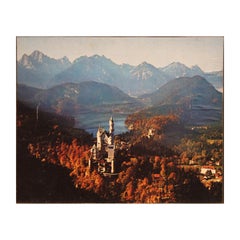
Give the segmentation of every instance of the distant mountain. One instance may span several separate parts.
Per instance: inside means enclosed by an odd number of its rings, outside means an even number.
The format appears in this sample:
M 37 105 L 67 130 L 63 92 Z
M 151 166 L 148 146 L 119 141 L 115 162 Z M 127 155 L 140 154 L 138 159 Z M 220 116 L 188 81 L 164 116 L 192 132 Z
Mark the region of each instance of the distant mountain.
M 199 66 L 195 65 L 190 68 L 183 64 L 179 62 L 174 62 L 162 68 L 158 68 L 161 70 L 169 76 L 174 79 L 175 78 L 187 76 L 189 77 L 197 75 L 204 75 L 204 73 L 200 68 Z
M 204 76 L 210 84 L 211 83 L 218 91 L 223 92 L 223 71 L 217 71 L 215 72 L 205 73 Z
M 88 82 L 74 83 L 67 83 L 52 87 L 52 88 L 44 90 L 38 90 L 34 88 L 22 85 L 18 85 L 17 92 L 18 101 L 19 100 L 27 102 L 31 105 L 40 103 L 42 108 L 60 114 L 65 114 L 74 116 L 85 112 L 94 111 L 98 112 L 105 111 L 125 111 L 129 112 L 131 108 L 131 110 L 138 109 L 141 105 L 139 101 L 134 98 L 129 97 L 129 96 L 117 88 L 109 85 L 97 82 L 89 81 Z M 31 96 L 31 98 L 27 96 Z
M 168 82 L 169 78 L 164 72 L 158 69 L 152 65 L 146 62 L 143 62 L 143 63 L 131 69 L 130 74 L 129 89 L 129 93 L 135 94 L 144 93 L 148 93 L 152 92 L 156 90 L 167 82 Z
M 192 70 L 183 64 L 179 62 L 174 62 L 162 68 L 158 68 L 161 70 L 166 74 L 170 76 L 169 77 L 173 78 L 173 79 L 178 77 L 185 76 L 189 75 L 191 71 Z
M 61 72 L 70 66 L 71 64 L 67 57 L 63 57 L 63 58 L 57 60 L 49 57 L 41 52 L 36 50 L 30 55 L 29 56 L 25 54 L 22 57 L 17 63 L 17 82 L 20 84 L 24 84 L 35 87 L 46 88 L 50 85 L 50 80 L 57 74 Z
M 152 107 L 148 109 L 143 111 L 146 115 L 153 116 L 159 114 L 165 114 L 174 113 L 181 116 L 182 120 L 186 123 L 191 124 L 202 124 L 209 123 L 221 120 L 222 116 L 222 94 L 215 89 L 207 80 L 200 76 L 195 76 L 193 77 L 185 77 L 177 78 L 169 82 L 163 86 L 158 90 L 151 94 L 143 95 L 141 99 L 147 99 L 150 103 Z
M 120 68 L 120 66 L 116 64 L 109 59 L 104 56 L 95 55 L 90 57 L 85 56 L 79 57 L 81 58 L 76 59 L 70 67 L 64 71 L 56 75 L 52 80 L 52 85 L 60 84 L 68 82 L 77 83 L 88 81 L 94 81 L 104 83 L 118 87 L 123 90 L 124 86 L 124 82 L 126 81 L 126 77 L 124 74 L 126 68 Z
M 116 64 L 109 59 L 103 56 L 95 55 L 91 57 L 84 56 L 74 61 L 72 66 L 63 72 L 55 76 L 53 83 L 74 82 L 91 81 L 95 81 L 113 85 L 117 87 L 130 95 L 138 95 L 151 92 L 157 89 L 165 83 L 166 83 L 169 78 L 163 72 L 152 65 L 145 62 L 135 67 L 127 64 L 119 65 Z
M 47 88 L 66 83 L 78 83 L 88 81 L 93 81 L 115 86 L 131 96 L 137 96 L 153 92 L 169 81 L 178 77 L 192 77 L 196 75 L 200 75 L 210 82 L 215 88 L 222 91 L 223 87 L 223 76 L 219 72 L 205 73 L 196 65 L 190 68 L 179 62 L 174 62 L 163 68 L 157 68 L 145 61 L 137 66 L 132 66 L 128 64 L 119 65 L 104 56 L 94 55 L 89 57 L 85 56 L 78 57 L 72 64 L 66 57 L 57 60 L 49 57 L 38 51 L 34 51 L 30 56 L 24 54 L 17 64 L 17 83 L 24 84 L 34 87 L 41 88 Z
M 191 67 L 191 72 L 193 76 L 198 75 L 203 76 L 205 74 L 203 70 L 197 65 L 195 65 Z
M 223 87 L 223 71 L 207 73 L 204 72 L 199 66 L 195 65 L 190 68 L 183 64 L 178 62 L 174 62 L 162 68 L 158 68 L 161 70 L 167 75 L 171 78 L 173 79 L 181 77 L 192 77 L 198 75 L 203 77 L 214 86 L 217 90 L 222 91 Z
M 213 104 L 221 102 L 221 94 L 208 82 L 204 78 L 200 76 L 196 76 L 192 77 L 185 77 L 177 78 L 169 82 L 163 86 L 158 90 L 148 95 L 144 95 L 150 97 L 151 101 L 153 105 L 158 104 L 178 104 L 186 101 L 187 98 L 193 101 L 196 96 L 201 97 L 201 103 L 208 104 L 212 102 Z
M 127 64 L 118 65 L 104 56 L 95 55 L 90 57 L 84 56 L 77 59 L 71 64 L 67 59 L 55 60 L 48 57 L 38 51 L 34 51 L 30 56 L 24 55 L 18 63 L 17 81 L 20 83 L 26 84 L 33 87 L 43 88 L 47 88 L 66 83 L 78 83 L 88 81 L 94 81 L 112 85 L 131 95 L 138 95 L 154 91 L 168 80 L 166 75 L 152 65 L 145 62 L 135 67 Z

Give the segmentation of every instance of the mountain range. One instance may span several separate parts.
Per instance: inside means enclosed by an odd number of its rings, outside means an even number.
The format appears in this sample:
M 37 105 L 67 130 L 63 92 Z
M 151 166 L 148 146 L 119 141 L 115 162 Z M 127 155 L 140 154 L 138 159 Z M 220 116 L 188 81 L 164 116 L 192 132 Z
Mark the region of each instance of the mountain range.
M 25 54 L 22 57 L 17 63 L 17 79 L 18 83 L 23 83 L 30 86 L 40 88 L 48 88 L 50 79 L 51 79 L 57 74 L 63 71 L 72 65 L 71 64 L 71 63 L 67 57 L 64 57 L 60 59 L 57 59 L 51 58 L 41 52 L 36 50 L 30 55 L 29 56 Z
M 179 62 L 174 62 L 165 67 L 161 68 L 160 69 L 172 78 L 184 77 L 189 76 L 200 75 L 204 75 L 205 73 L 196 65 L 191 68 L 189 68 L 183 64 Z
M 216 89 L 221 90 L 223 89 L 223 71 L 207 73 L 201 70 L 197 65 L 190 68 L 179 62 L 174 62 L 167 66 L 162 68 L 157 68 L 149 63 L 145 62 L 142 63 L 137 66 L 133 66 L 128 64 L 123 64 L 119 65 L 104 56 L 94 55 L 90 57 L 84 56 L 79 57 L 71 63 L 67 57 L 59 59 L 54 59 L 47 56 L 39 51 L 34 51 L 30 56 L 24 54 L 21 59 L 17 63 L 17 82 L 20 84 L 25 84 L 29 86 L 40 88 L 49 88 L 64 83 L 78 83 L 88 81 L 93 81 L 115 86 L 131 96 L 137 96 L 155 91 L 171 80 L 180 77 L 192 77 L 196 75 L 199 75 L 203 77 L 213 85 Z
M 163 68 L 158 68 L 146 62 L 141 63 L 137 66 L 132 66 L 128 64 L 119 65 L 104 56 L 95 55 L 90 57 L 82 56 L 71 63 L 66 57 L 57 60 L 49 57 L 38 51 L 34 51 L 30 56 L 25 55 L 17 62 L 17 99 L 33 107 L 40 106 L 41 110 L 72 116 L 79 122 L 79 126 L 84 126 L 85 129 L 89 128 L 89 124 L 91 121 L 91 128 L 101 121 L 105 121 L 109 114 L 115 113 L 120 120 L 118 128 L 124 125 L 125 116 L 138 111 L 140 115 L 152 116 L 172 113 L 178 115 L 185 124 L 196 125 L 206 124 L 221 121 L 222 119 L 222 93 L 216 90 L 223 87 L 223 71 L 208 73 L 203 72 L 197 65 L 190 68 L 179 62 L 175 62 Z

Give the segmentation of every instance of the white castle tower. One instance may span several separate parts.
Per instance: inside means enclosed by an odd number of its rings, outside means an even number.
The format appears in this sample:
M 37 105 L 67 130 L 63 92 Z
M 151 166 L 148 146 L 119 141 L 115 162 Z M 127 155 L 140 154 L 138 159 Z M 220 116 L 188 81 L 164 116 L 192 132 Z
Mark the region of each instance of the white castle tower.
M 112 115 L 109 120 L 109 144 L 112 145 L 114 144 L 114 123 Z
M 100 152 L 102 150 L 103 144 L 103 137 L 104 129 L 103 129 L 100 127 L 99 126 L 97 133 L 97 148 Z
M 114 173 L 115 169 L 114 171 L 114 154 L 115 150 L 114 141 L 114 123 L 112 115 L 109 120 L 109 129 L 108 146 L 107 150 L 108 152 L 108 157 L 107 162 L 110 162 L 111 164 L 111 173 Z

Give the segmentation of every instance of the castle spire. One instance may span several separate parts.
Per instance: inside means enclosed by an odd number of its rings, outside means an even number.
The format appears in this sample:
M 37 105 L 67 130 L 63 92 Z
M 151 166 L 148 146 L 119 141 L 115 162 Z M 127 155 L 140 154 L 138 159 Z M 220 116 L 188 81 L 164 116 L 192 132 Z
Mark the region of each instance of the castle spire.
M 109 120 L 109 132 L 110 134 L 114 132 L 114 121 L 112 115 Z
M 109 120 L 109 144 L 112 145 L 113 145 L 114 141 L 114 121 L 112 115 Z

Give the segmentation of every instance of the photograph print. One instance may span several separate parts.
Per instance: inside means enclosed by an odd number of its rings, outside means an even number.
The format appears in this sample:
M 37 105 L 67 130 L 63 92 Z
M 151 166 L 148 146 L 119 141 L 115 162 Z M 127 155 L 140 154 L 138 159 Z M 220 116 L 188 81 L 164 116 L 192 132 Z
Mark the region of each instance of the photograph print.
M 39 37 L 20 36 L 16 38 L 16 109 L 17 156 L 16 161 L 16 203 L 196 203 L 224 203 L 224 180 L 223 127 L 224 123 L 223 106 L 224 101 L 223 92 L 224 67 L 223 62 L 224 36 L 154 37 L 85 37 L 43 36 Z

